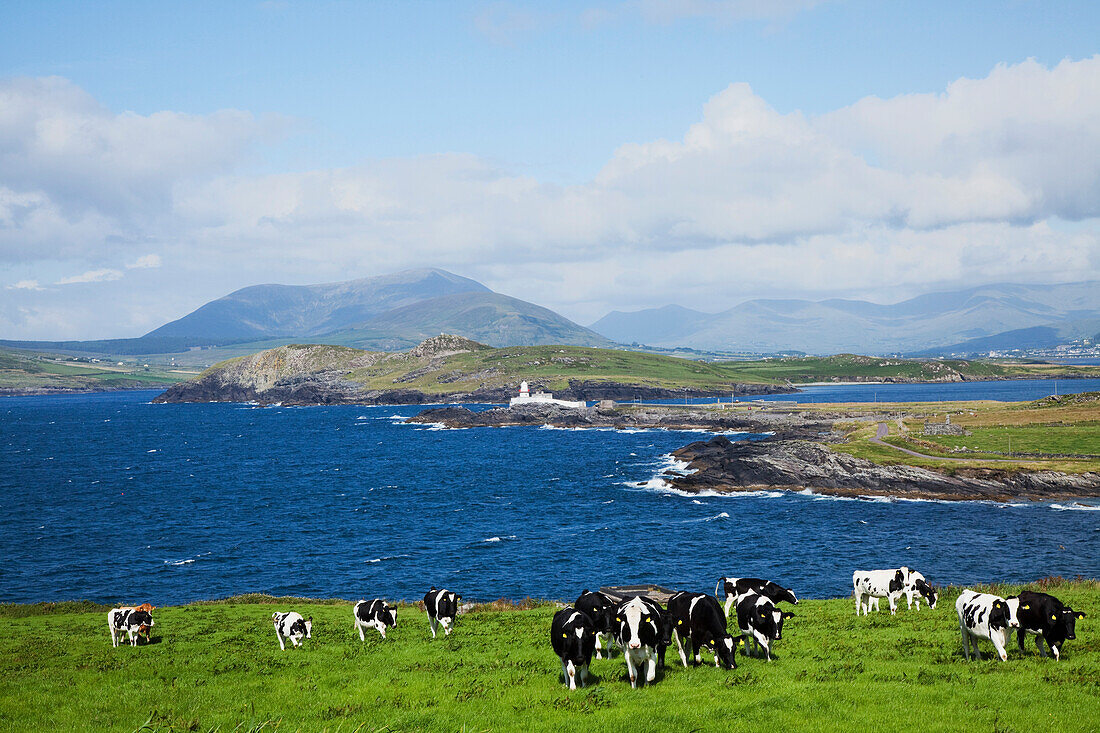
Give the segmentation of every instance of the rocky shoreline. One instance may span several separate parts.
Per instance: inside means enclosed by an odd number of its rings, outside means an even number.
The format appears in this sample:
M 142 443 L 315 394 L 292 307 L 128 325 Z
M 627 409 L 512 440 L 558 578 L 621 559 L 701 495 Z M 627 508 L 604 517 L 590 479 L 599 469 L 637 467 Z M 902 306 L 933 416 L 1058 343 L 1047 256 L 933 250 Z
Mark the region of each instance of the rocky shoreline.
M 281 404 L 294 406 L 360 404 L 410 405 L 447 403 L 505 403 L 516 394 L 516 387 L 509 385 L 447 394 L 427 393 L 413 389 L 371 390 L 344 378 L 339 371 L 322 371 L 300 376 L 289 376 L 261 388 L 234 380 L 224 379 L 220 373 L 208 374 L 196 380 L 173 385 L 152 401 L 161 403 L 212 402 L 252 402 L 260 404 Z M 732 390 L 724 390 L 720 393 L 693 389 L 667 388 L 602 381 L 570 380 L 568 388 L 556 391 L 555 396 L 565 400 L 597 400 L 715 398 L 733 395 L 746 396 L 798 392 L 795 388 L 775 385 L 739 384 Z
M 848 497 L 886 496 L 905 499 L 1013 501 L 1051 501 L 1100 496 L 1100 472 L 1074 474 L 1046 471 L 959 468 L 950 473 L 906 465 L 884 466 L 834 450 L 826 444 L 797 439 L 733 442 L 721 435 L 707 441 L 698 441 L 673 452 L 674 457 L 687 463 L 686 475 L 666 479 L 675 489 L 690 493 L 709 491 L 722 493 L 779 489 Z
M 560 428 L 587 428 L 701 430 L 720 432 L 769 433 L 784 437 L 821 438 L 831 434 L 832 420 L 792 413 L 773 413 L 761 411 L 750 413 L 672 406 L 649 405 L 641 406 L 570 408 L 547 404 L 530 404 L 520 406 L 495 408 L 478 412 L 461 406 L 429 408 L 408 419 L 411 423 L 437 424 L 450 428 L 528 426 L 547 425 Z

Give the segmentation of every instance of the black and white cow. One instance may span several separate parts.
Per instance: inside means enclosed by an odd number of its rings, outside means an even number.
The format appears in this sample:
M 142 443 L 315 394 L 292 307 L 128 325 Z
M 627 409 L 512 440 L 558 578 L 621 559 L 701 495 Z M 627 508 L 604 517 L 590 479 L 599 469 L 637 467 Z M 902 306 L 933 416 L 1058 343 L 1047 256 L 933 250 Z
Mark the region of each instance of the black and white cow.
M 632 689 L 637 687 L 639 674 L 643 676 L 642 684 L 653 682 L 656 674 L 657 658 L 657 648 L 662 638 L 662 615 L 653 608 L 652 601 L 635 596 L 624 601 L 617 606 L 615 612 L 614 631 L 617 643 L 622 647 Z
M 599 591 L 591 592 L 585 589 L 575 602 L 574 609 L 586 614 L 593 622 L 596 630 L 595 655 L 598 660 L 603 658 L 602 652 L 606 647 L 608 659 L 611 655 L 611 642 L 614 636 L 612 626 L 617 604 L 607 595 Z
M 1011 607 L 1016 606 L 1018 625 L 1017 640 L 1020 651 L 1024 651 L 1025 636 L 1030 633 L 1036 635 L 1036 646 L 1043 657 L 1047 656 L 1041 641 L 1045 641 L 1056 661 L 1060 659 L 1060 650 L 1065 641 L 1075 639 L 1075 621 L 1085 617 L 1085 613 L 1075 611 L 1053 596 L 1045 593 L 1030 591 L 1023 591 L 1016 597 L 1006 599 Z
M 977 660 L 981 662 L 981 655 L 977 643 L 979 639 L 986 639 L 990 641 L 1002 661 L 1007 661 L 1006 644 L 1011 629 L 1019 626 L 1014 607 L 1004 598 L 991 594 L 978 593 L 966 588 L 959 596 L 956 602 L 956 607 L 965 655 L 968 662 L 971 657 L 971 644 Z
M 553 618 L 550 632 L 552 647 L 562 662 L 563 676 L 570 690 L 576 689 L 578 680 L 583 688 L 588 675 L 588 669 L 596 644 L 596 630 L 593 620 L 586 614 L 574 608 L 566 608 L 557 612 Z
M 446 637 L 453 629 L 457 617 L 460 598 L 456 593 L 444 589 L 438 590 L 433 586 L 429 592 L 425 595 L 423 600 L 429 621 L 432 637 L 436 637 L 437 627 L 442 626 Z
M 909 584 L 910 569 L 904 566 L 899 568 L 885 570 L 857 571 L 853 572 L 853 591 L 857 616 L 862 613 L 866 616 L 873 606 L 877 611 L 877 602 L 872 599 L 883 598 L 888 598 L 891 615 L 896 614 L 898 600 L 905 594 Z
M 784 620 L 793 616 L 793 612 L 780 612 L 770 598 L 755 593 L 751 593 L 741 597 L 736 606 L 739 629 L 744 641 L 746 654 L 751 654 L 751 649 L 762 650 L 766 660 L 771 661 L 770 649 L 773 642 L 782 639 L 782 631 Z
M 725 599 L 724 614 L 728 619 L 733 607 L 741 597 L 753 593 L 769 598 L 773 603 L 786 602 L 797 605 L 798 601 L 794 591 L 771 581 L 759 578 L 745 578 L 721 577 L 716 585 L 715 597 L 719 597 L 719 588 L 724 589 Z
M 289 640 L 295 648 L 300 646 L 303 639 L 311 639 L 312 621 L 311 615 L 308 619 L 302 617 L 298 612 L 274 612 L 271 616 L 281 650 L 285 650 L 285 640 Z
M 397 626 L 396 610 L 388 605 L 384 600 L 374 599 L 370 601 L 361 600 L 354 605 L 353 614 L 356 627 L 360 635 L 361 641 L 365 641 L 365 629 L 374 628 L 379 632 L 382 638 L 386 639 L 386 629 Z
M 919 611 L 922 597 L 927 601 L 929 608 L 935 609 L 938 598 L 936 591 L 919 571 L 910 570 L 908 575 L 905 595 L 907 602 L 907 608 L 912 609 L 915 603 L 915 610 Z
M 140 636 L 144 634 L 148 641 L 148 632 L 154 624 L 151 614 L 146 611 L 128 607 L 115 608 L 108 612 L 107 618 L 113 646 L 117 648 L 123 639 L 123 634 L 127 635 L 130 646 L 137 646 Z
M 727 632 L 727 620 L 718 601 L 710 595 L 699 593 L 679 592 L 671 597 L 667 604 L 668 616 L 681 661 L 684 667 L 688 667 L 688 658 L 694 652 L 694 664 L 699 665 L 702 647 L 709 647 L 714 654 L 716 667 L 721 665 L 728 669 L 737 668 L 735 651 L 740 641 Z
M 652 614 L 658 618 L 659 636 L 656 647 L 657 657 L 657 669 L 663 669 L 665 665 L 665 657 L 667 649 L 672 644 L 673 628 L 671 620 L 666 611 L 658 602 L 653 599 L 643 595 L 639 596 L 640 600 L 648 606 Z

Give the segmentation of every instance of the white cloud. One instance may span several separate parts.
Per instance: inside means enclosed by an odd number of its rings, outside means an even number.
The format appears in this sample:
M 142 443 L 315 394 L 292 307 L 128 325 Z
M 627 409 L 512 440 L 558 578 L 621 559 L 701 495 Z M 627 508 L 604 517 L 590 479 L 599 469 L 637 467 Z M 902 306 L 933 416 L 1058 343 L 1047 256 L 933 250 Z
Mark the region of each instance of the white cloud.
M 126 269 L 145 269 L 158 268 L 162 265 L 161 257 L 156 254 L 148 254 L 137 258 L 137 259 L 125 265 Z
M 6 289 L 13 290 L 23 290 L 38 291 L 45 290 L 40 285 L 38 281 L 33 279 L 19 280 L 15 283 L 6 287 Z
M 57 285 L 62 285 L 86 283 L 105 282 L 121 279 L 123 275 L 122 271 L 106 268 L 87 271 L 79 275 L 62 278 L 55 283 Z
M 609 310 L 674 302 L 714 311 L 753 296 L 840 295 L 896 300 L 930 289 L 1002 281 L 1060 281 L 1100 279 L 1100 56 L 1047 68 L 1033 61 L 996 68 L 984 79 L 959 79 L 941 93 L 865 99 L 827 114 L 779 113 L 745 84 L 736 83 L 712 97 L 681 139 L 622 145 L 590 182 L 562 187 L 518 174 L 471 155 L 452 154 L 369 161 L 352 167 L 263 175 L 243 175 L 233 168 L 265 128 L 243 112 L 195 118 L 166 113 L 144 117 L 106 112 L 71 84 L 54 79 L 0 83 L 0 152 L 0 194 L 0 258 L 21 264 L 20 276 L 52 282 L 34 263 L 101 268 L 61 282 L 90 282 L 121 277 L 123 269 L 173 262 L 173 287 L 186 288 L 194 304 L 252 282 L 325 282 L 431 263 L 485 280 L 492 287 L 590 321 Z M 126 305 L 167 319 L 181 315 L 179 301 L 166 310 L 149 272 L 112 288 L 150 288 L 143 301 L 135 294 Z M 181 144 L 154 141 L 160 126 L 189 138 Z M 148 154 L 157 162 L 113 169 L 112 163 Z M 2 105 L 4 92 L 19 101 L 17 114 Z M 95 191 L 93 173 L 104 176 L 106 193 Z M 97 133 L 47 131 L 80 129 L 86 120 Z M 29 170 L 38 161 L 51 173 Z M 137 323 L 129 314 L 113 322 Z

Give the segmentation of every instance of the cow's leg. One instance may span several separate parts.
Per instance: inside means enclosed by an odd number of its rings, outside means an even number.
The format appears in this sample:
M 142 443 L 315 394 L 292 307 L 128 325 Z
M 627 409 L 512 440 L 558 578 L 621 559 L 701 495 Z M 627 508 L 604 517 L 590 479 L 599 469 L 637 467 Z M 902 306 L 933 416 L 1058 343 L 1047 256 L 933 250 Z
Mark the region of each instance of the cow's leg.
M 112 626 L 108 628 L 110 628 L 113 648 L 118 648 L 119 643 L 117 630 Z
M 897 605 L 897 601 L 900 597 L 892 594 L 887 596 L 889 604 L 891 615 L 896 615 Z
M 588 675 L 588 663 L 582 665 L 579 669 L 578 677 L 579 677 L 581 687 L 585 687 Z
M 644 663 L 646 667 L 646 682 L 650 683 L 655 680 L 657 660 L 653 652 L 647 650 L 646 658 Z
M 361 642 L 365 642 L 365 627 L 362 623 L 357 620 L 355 624 L 359 635 L 361 640 Z
M 433 639 L 436 638 L 436 632 L 438 621 L 429 614 L 428 615 L 429 623 L 431 632 Z
M 571 660 L 566 663 L 566 680 L 568 685 L 568 689 L 572 690 L 576 690 L 576 677 L 577 671 L 574 664 Z
M 1025 629 L 1021 627 L 1017 632 L 1017 639 L 1018 647 L 1021 652 L 1025 652 L 1025 641 L 1026 633 Z M 1040 647 L 1040 652 L 1042 652 L 1041 645 Z M 1038 637 L 1037 639 L 1037 647 L 1038 645 Z
M 1060 661 L 1060 652 L 1058 644 L 1051 644 L 1048 639 L 1047 643 L 1050 649 L 1055 661 Z
M 978 642 L 979 640 L 976 635 L 971 635 L 971 642 L 973 653 L 979 663 L 982 659 Z
M 862 606 L 862 595 L 857 587 L 853 589 L 853 594 L 855 602 L 855 609 L 857 617 L 861 614 Z
M 595 655 L 596 659 L 602 659 L 602 648 L 601 641 L 603 634 L 597 632 L 595 640 Z
M 674 629 L 673 634 L 673 638 L 677 646 L 677 650 L 683 666 L 686 668 L 688 666 L 687 657 L 682 639 L 678 631 Z
M 1007 629 L 1002 632 L 993 631 L 990 635 L 990 640 L 993 645 L 997 655 L 1002 661 L 1007 661 L 1007 653 L 1005 649 L 1005 642 L 1007 639 Z
M 380 634 L 382 639 L 385 640 L 386 638 L 386 626 L 383 624 L 378 624 L 377 628 Z
M 964 655 L 967 661 L 970 660 L 969 637 L 968 631 L 963 623 L 962 619 L 960 617 L 960 632 L 964 651 Z
M 626 663 L 628 675 L 632 688 L 637 688 L 637 670 L 634 664 L 633 655 L 626 651 L 624 655 Z
M 284 638 L 280 630 L 276 627 L 276 632 L 280 647 L 281 651 L 285 651 L 285 647 Z

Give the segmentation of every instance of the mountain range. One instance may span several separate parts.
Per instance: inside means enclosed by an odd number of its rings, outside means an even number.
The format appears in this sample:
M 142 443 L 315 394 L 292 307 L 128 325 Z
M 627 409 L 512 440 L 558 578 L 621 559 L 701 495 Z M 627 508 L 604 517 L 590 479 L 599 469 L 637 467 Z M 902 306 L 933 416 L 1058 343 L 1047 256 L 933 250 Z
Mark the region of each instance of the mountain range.
M 454 334 L 496 347 L 542 345 L 608 346 L 630 344 L 666 349 L 767 354 L 781 352 L 935 355 L 1050 346 L 1080 338 L 1100 338 L 1100 282 L 1047 285 L 1000 284 L 924 295 L 888 305 L 855 300 L 754 299 L 718 313 L 707 313 L 674 305 L 631 312 L 611 312 L 587 328 L 541 306 L 495 292 L 476 281 L 440 269 L 423 268 L 343 282 L 313 285 L 256 285 L 236 290 L 138 338 L 97 341 L 0 341 L 0 346 L 42 350 L 128 355 L 176 354 L 200 347 L 220 347 L 219 357 L 249 353 L 288 343 L 319 343 L 389 351 L 406 349 L 441 333 Z
M 719 313 L 700 312 L 675 305 L 632 312 L 613 311 L 589 327 L 616 342 L 669 348 L 686 347 L 703 350 L 769 353 L 792 350 L 818 354 L 853 353 L 868 354 L 977 352 L 994 348 L 1017 348 L 1022 342 L 1031 347 L 1053 345 L 1077 338 L 1092 338 L 1100 334 L 1100 281 L 1055 285 L 998 284 L 948 292 L 931 293 L 893 304 L 883 305 L 865 301 L 832 299 L 823 301 L 764 299 L 749 300 Z
M 0 341 L 0 345 L 18 348 L 116 354 L 158 354 L 179 352 L 198 347 L 237 345 L 247 352 L 293 341 L 340 345 L 377 350 L 402 350 L 444 331 L 496 347 L 557 344 L 588 346 L 611 346 L 611 341 L 545 308 L 495 292 L 476 281 L 434 268 L 424 268 L 344 282 L 301 286 L 269 284 L 246 287 L 209 302 L 190 313 L 137 338 L 90 341 Z

